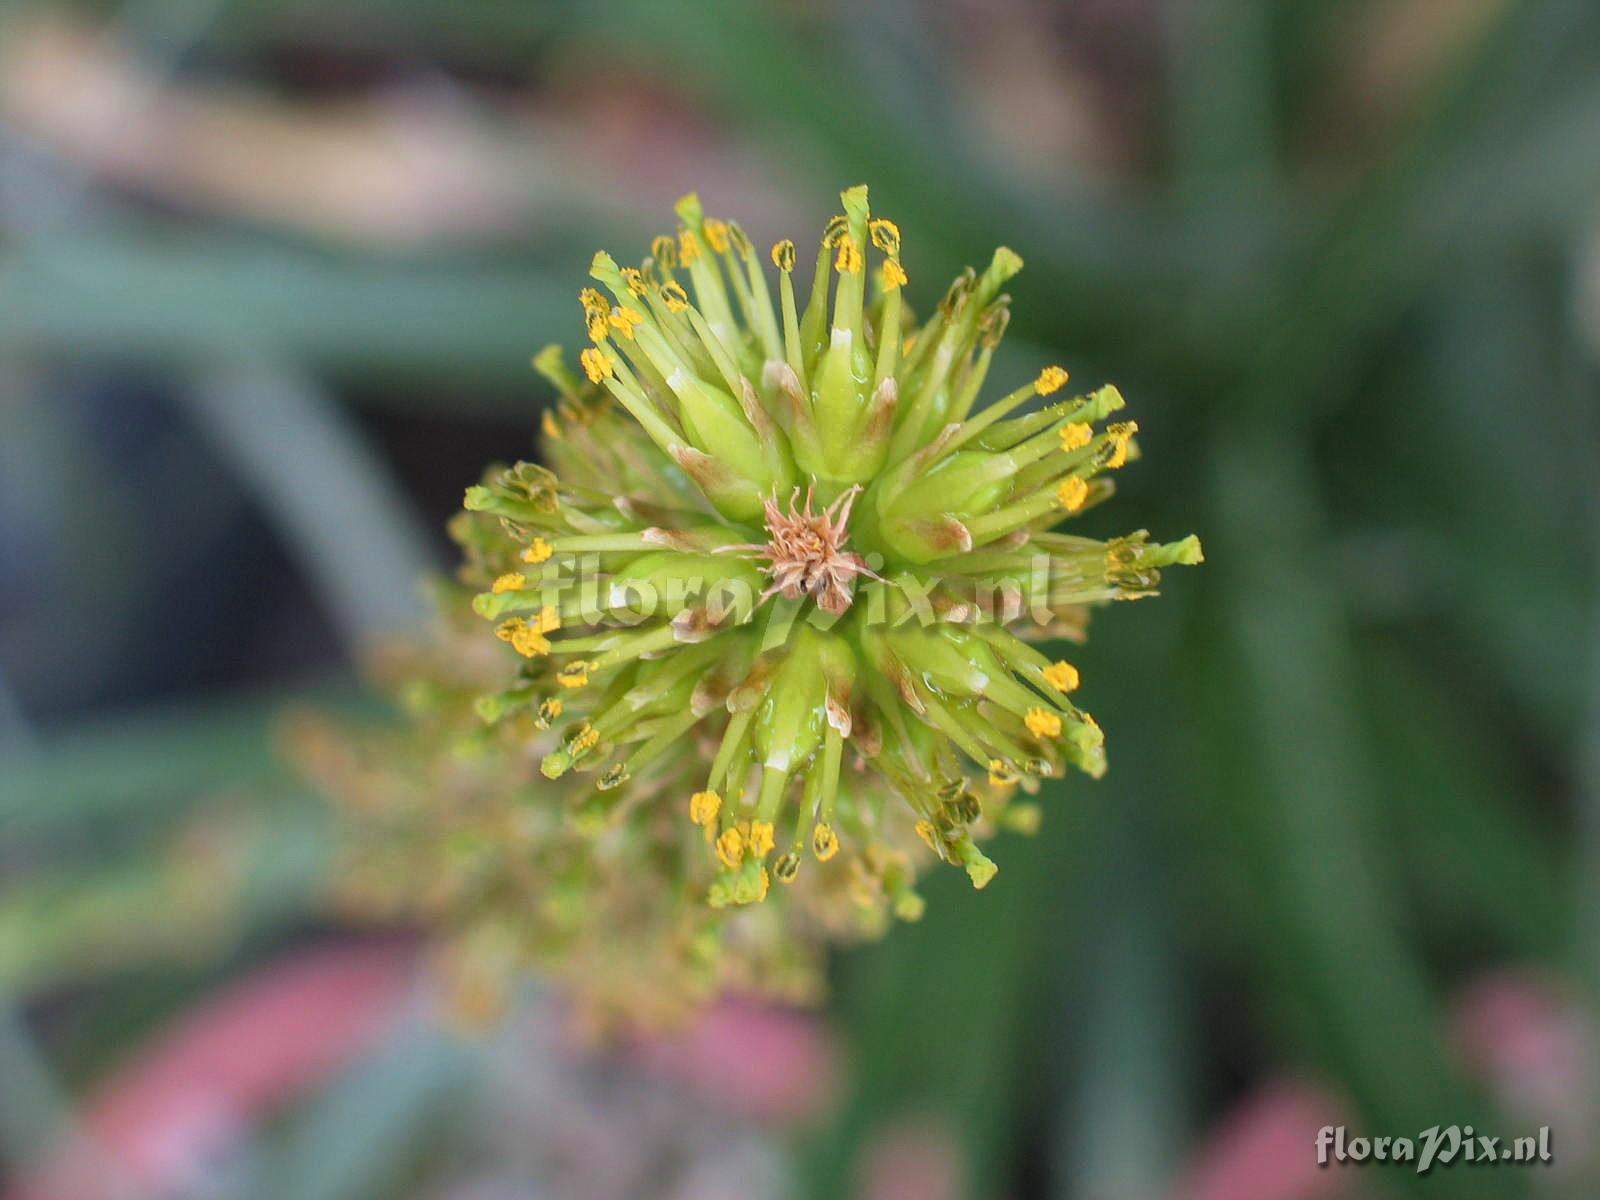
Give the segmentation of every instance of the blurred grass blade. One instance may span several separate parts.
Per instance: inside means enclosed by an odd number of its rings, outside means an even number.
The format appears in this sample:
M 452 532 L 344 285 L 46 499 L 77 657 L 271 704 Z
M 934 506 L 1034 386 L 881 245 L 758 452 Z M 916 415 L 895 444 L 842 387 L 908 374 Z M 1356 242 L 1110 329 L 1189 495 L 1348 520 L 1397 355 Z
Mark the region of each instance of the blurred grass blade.
M 1577 872 L 1578 885 L 1575 903 L 1576 931 L 1575 960 L 1592 996 L 1600 996 L 1600 602 L 1594 606 L 1595 617 L 1591 634 L 1589 673 L 1590 698 L 1576 755 L 1579 838 Z M 1600 563 L 1600 536 L 1595 537 L 1594 546 L 1596 561 Z M 1596 504 L 1595 530 L 1600 535 L 1600 504 Z M 1600 587 L 1594 599 L 1600 601 Z
M 292 1120 L 275 1151 L 267 1154 L 256 1185 L 247 1192 L 252 1200 L 380 1200 L 400 1194 L 397 1190 L 429 1145 L 461 1110 L 461 1100 L 470 1080 L 471 1055 L 464 1045 L 436 1029 L 410 1023 L 395 1029 L 375 1055 L 346 1072 Z
M 1101 852 L 1083 883 L 1099 918 L 1092 928 L 1088 952 L 1077 957 L 1078 974 L 1047 1023 L 1067 1033 L 1068 1049 L 1080 1066 L 1054 1132 L 1055 1194 L 1063 1200 L 1147 1200 L 1163 1193 L 1177 1167 L 1186 1138 L 1189 1053 L 1184 1041 L 1183 987 L 1172 952 L 1161 872 L 1148 835 L 1139 829 L 1155 812 L 1148 789 L 1133 780 L 1144 773 L 1126 757 L 1118 763 L 1115 801 L 1105 806 L 1098 824 L 1110 827 L 1096 840 Z
M 290 697 L 269 692 L 260 695 L 228 696 L 96 722 L 82 722 L 70 733 L 41 737 L 33 754 L 8 758 L 0 775 L 0 843 L 13 850 L 26 839 L 86 832 L 92 827 L 113 827 L 124 834 L 142 824 L 166 823 L 207 798 L 223 793 L 248 795 L 269 809 L 282 801 L 287 775 L 273 743 L 273 717 Z M 295 697 L 321 705 L 349 707 L 357 697 L 349 687 L 300 688 Z
M 417 627 L 425 611 L 418 588 L 428 565 L 427 539 L 408 501 L 355 426 L 311 379 L 280 364 L 241 358 L 209 371 L 184 393 L 190 409 L 257 498 L 314 585 L 353 654 L 376 636 Z
M 58 1143 L 71 1121 L 71 1102 L 61 1090 L 17 1007 L 0 997 L 0 1081 L 0 1150 L 5 1161 L 15 1167 L 26 1167 L 41 1149 Z
M 1176 94 L 1173 103 L 1175 174 L 1185 192 L 1198 186 L 1203 195 L 1184 197 L 1193 201 L 1221 186 L 1225 196 L 1241 183 L 1263 184 L 1276 159 L 1275 98 L 1270 32 L 1273 4 L 1267 0 L 1214 0 L 1210 3 L 1170 5 L 1166 15 Z
M 1366 737 L 1352 718 L 1355 709 L 1345 666 L 1350 657 L 1332 588 L 1316 572 L 1320 533 L 1303 480 L 1310 477 L 1307 459 L 1291 439 L 1259 433 L 1233 437 L 1214 455 L 1217 534 L 1212 558 L 1231 589 L 1229 642 L 1239 673 L 1239 695 L 1257 732 L 1256 759 L 1249 764 L 1258 804 L 1239 813 L 1251 827 L 1262 921 L 1260 954 L 1287 990 L 1279 997 L 1283 1012 L 1300 1014 L 1300 1033 L 1324 1065 L 1346 1080 L 1374 1129 L 1419 1129 L 1477 1108 L 1449 1067 L 1442 1041 L 1442 1015 L 1418 959 L 1399 934 L 1396 898 L 1373 853 Z M 1461 1177 L 1459 1196 L 1509 1198 L 1508 1182 Z
M 4 753 L 7 757 L 18 756 L 28 751 L 34 744 L 34 732 L 22 707 L 20 700 L 4 674 L 0 672 L 0 753 Z
M 532 268 L 437 259 L 400 263 L 317 254 L 308 249 L 191 232 L 178 239 L 160 231 L 134 228 L 30 239 L 26 244 L 0 245 L 0 350 L 23 348 L 76 356 L 122 353 L 203 365 L 214 362 L 219 353 L 259 353 L 316 367 L 379 370 L 394 378 L 414 371 L 461 380 L 528 381 L 530 348 L 563 330 L 581 333 L 571 288 Z
M 1451 941 L 1491 936 L 1499 952 L 1513 959 L 1555 960 L 1560 945 L 1568 875 L 1552 833 L 1511 800 L 1532 785 L 1517 779 L 1500 746 L 1476 733 L 1472 718 L 1438 683 L 1418 677 L 1398 645 L 1368 650 L 1359 661 L 1375 730 L 1372 747 L 1383 767 L 1381 792 L 1388 807 L 1384 823 L 1395 830 L 1395 857 L 1420 895 L 1421 915 L 1446 918 Z
M 978 897 L 956 872 L 930 874 L 926 881 L 927 915 L 917 924 L 897 928 L 883 944 L 867 948 L 871 962 L 853 961 L 839 1003 L 851 1031 L 854 1078 L 850 1096 L 833 1114 L 828 1127 L 800 1156 L 809 1194 L 829 1200 L 849 1194 L 861 1152 L 898 1121 L 930 1116 L 958 1135 L 968 1171 L 962 1194 L 986 1198 L 1002 1187 L 1020 1135 L 1016 1109 L 1032 1098 L 1019 1092 L 1017 1081 L 1037 1066 L 1038 1046 L 1028 1040 L 1043 993 L 1056 981 L 1043 963 L 1067 919 L 1068 907 L 1046 881 L 1073 876 L 1084 855 L 1082 831 L 1059 807 L 1064 788 L 1058 785 L 1040 798 L 1063 819 L 1049 820 L 1034 838 L 1005 837 L 1001 874 Z
M 327 822 L 320 812 L 297 817 L 275 814 L 270 824 L 214 817 L 192 837 L 123 855 L 114 866 L 38 867 L 32 874 L 14 876 L 0 892 L 0 998 L 96 981 L 120 970 L 154 962 L 190 963 L 239 942 L 246 933 L 308 916 L 318 901 L 330 850 Z

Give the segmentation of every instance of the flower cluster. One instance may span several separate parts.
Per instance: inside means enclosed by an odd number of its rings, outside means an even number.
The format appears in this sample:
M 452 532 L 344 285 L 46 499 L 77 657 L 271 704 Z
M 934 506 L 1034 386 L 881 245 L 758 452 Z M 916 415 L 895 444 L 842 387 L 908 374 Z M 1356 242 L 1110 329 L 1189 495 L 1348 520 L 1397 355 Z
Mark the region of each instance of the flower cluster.
M 323 738 L 305 755 L 351 819 L 345 890 L 368 908 L 422 919 L 450 930 L 449 953 L 482 980 L 541 965 L 600 1011 L 658 1019 L 727 986 L 799 999 L 816 991 L 822 945 L 920 916 L 917 871 L 930 857 L 961 866 L 979 888 L 997 872 L 978 842 L 999 828 L 1033 829 L 1040 783 L 1073 767 L 1097 777 L 1106 766 L 1101 728 L 1075 701 L 1079 671 L 1034 643 L 1083 639 L 1091 605 L 1152 595 L 1164 567 L 1201 561 L 1196 539 L 1157 544 L 1142 531 L 1103 542 L 1054 529 L 1112 495 L 1112 474 L 1138 454 L 1115 387 L 1068 396 L 1066 371 L 1055 366 L 983 407 L 978 401 L 1010 311 L 1003 287 L 1022 265 L 1010 249 L 958 277 L 925 321 L 910 311 L 899 229 L 869 212 L 865 187 L 856 187 L 824 232 L 804 307 L 796 297 L 794 243 L 773 245 L 776 304 L 763 258 L 737 224 L 705 216 L 696 197 L 679 202 L 677 234 L 657 238 L 637 268 L 598 254 L 580 299 L 590 341 L 575 372 L 553 346 L 533 361 L 559 394 L 543 415 L 542 462 L 490 467 L 450 526 L 465 561 L 442 599 L 444 638 L 402 669 L 412 726 L 365 742 Z
M 580 300 L 591 345 L 580 353 L 581 380 L 550 347 L 535 362 L 562 394 L 544 422 L 546 463 L 494 470 L 466 493 L 466 510 L 499 518 L 466 538 L 480 591 L 472 602 L 520 664 L 510 686 L 481 697 L 480 714 L 491 723 L 521 712 L 560 734 L 540 765 L 547 779 L 589 778 L 573 819 L 597 831 L 660 799 L 661 779 L 699 776 L 672 805 L 701 832 L 714 871 L 705 896 L 712 907 L 753 903 L 835 856 L 913 913 L 903 828 L 982 888 L 997 870 L 973 837 L 1012 791 L 1075 767 L 1097 777 L 1106 768 L 1101 729 L 1072 699 L 1079 673 L 1029 642 L 1082 630 L 1086 605 L 1152 595 L 1163 567 L 1200 561 L 1197 539 L 1156 544 L 1143 531 L 1104 542 L 1052 530 L 1112 494 L 1111 474 L 1136 455 L 1134 422 L 1109 419 L 1125 402 L 1113 386 L 1060 400 L 1068 373 L 1055 366 L 983 408 L 977 403 L 1010 312 L 1003 287 L 1022 261 L 1002 247 L 983 271 L 960 274 L 925 322 L 911 315 L 898 227 L 869 213 L 866 187 L 854 187 L 824 232 L 804 307 L 797 299 L 793 242 L 771 247 L 778 285 L 775 305 L 762 257 L 738 224 L 706 216 L 693 195 L 678 203 L 678 233 L 657 238 L 637 268 L 598 253 Z

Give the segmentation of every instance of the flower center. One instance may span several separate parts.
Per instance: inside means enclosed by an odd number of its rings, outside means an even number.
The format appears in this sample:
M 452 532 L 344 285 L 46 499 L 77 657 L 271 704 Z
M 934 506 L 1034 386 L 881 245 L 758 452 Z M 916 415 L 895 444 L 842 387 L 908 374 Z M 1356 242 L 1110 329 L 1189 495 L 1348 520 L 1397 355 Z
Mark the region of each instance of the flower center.
M 880 580 L 859 555 L 844 548 L 849 536 L 847 526 L 851 509 L 862 487 L 854 485 L 821 512 L 813 512 L 814 482 L 800 505 L 798 486 L 791 493 L 787 513 L 781 508 L 775 496 L 764 501 L 765 524 L 770 538 L 766 544 L 726 548 L 730 550 L 748 550 L 767 560 L 767 571 L 773 580 L 761 599 L 778 593 L 791 600 L 811 596 L 824 611 L 836 615 L 846 612 L 853 601 L 853 578 L 859 574 Z

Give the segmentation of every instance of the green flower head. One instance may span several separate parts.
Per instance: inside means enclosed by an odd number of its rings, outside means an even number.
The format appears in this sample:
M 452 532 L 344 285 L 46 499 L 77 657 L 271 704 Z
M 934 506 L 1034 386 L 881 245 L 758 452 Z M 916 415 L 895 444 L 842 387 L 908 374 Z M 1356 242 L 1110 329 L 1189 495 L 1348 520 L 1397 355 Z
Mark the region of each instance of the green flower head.
M 1125 404 L 1114 386 L 1069 397 L 1058 366 L 983 406 L 979 400 L 1010 311 L 1004 286 L 1023 264 L 1008 248 L 957 277 L 924 321 L 911 314 L 899 228 L 870 214 L 866 187 L 850 188 L 824 231 L 803 307 L 795 289 L 796 246 L 784 240 L 762 255 L 737 224 L 705 216 L 696 196 L 679 201 L 677 235 L 657 237 L 637 268 L 598 253 L 580 299 L 590 340 L 575 375 L 552 346 L 534 360 L 561 396 L 545 417 L 544 463 L 494 469 L 468 492 L 457 530 L 478 615 L 493 622 L 515 676 L 476 704 L 491 726 L 514 719 L 537 733 L 542 776 L 562 783 L 571 821 L 594 838 L 667 807 L 704 871 L 695 902 L 717 908 L 755 904 L 813 872 L 831 872 L 841 886 L 822 890 L 914 918 L 922 908 L 912 886 L 918 841 L 983 887 L 996 872 L 975 838 L 999 824 L 1029 825 L 1033 810 L 1015 797 L 1071 766 L 1097 777 L 1106 765 L 1101 728 L 1073 700 L 1079 672 L 1033 643 L 1083 634 L 1088 605 L 1153 595 L 1163 567 L 1202 560 L 1197 539 L 1155 543 L 1142 531 L 1103 542 L 1055 529 L 1113 494 L 1112 474 L 1136 456 L 1135 423 L 1111 419 Z

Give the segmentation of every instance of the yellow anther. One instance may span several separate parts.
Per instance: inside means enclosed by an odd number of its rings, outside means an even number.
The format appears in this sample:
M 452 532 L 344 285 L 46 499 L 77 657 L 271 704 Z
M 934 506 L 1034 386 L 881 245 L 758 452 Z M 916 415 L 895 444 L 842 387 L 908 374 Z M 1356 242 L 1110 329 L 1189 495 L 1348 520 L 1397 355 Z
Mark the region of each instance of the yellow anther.
M 541 702 L 534 722 L 540 729 L 547 729 L 562 713 L 564 706 L 562 701 L 556 697 L 550 697 Z
M 1049 395 L 1058 390 L 1068 382 L 1069 374 L 1065 369 L 1059 366 L 1050 366 L 1041 371 L 1034 384 L 1039 395 Z
M 796 250 L 794 242 L 788 238 L 775 243 L 771 250 L 771 257 L 775 266 L 782 271 L 789 272 L 794 269 L 796 258 Z
M 644 320 L 643 314 L 629 307 L 623 306 L 617 306 L 610 314 L 610 323 L 619 335 L 631 341 L 634 336 L 634 328 Z
M 515 650 L 524 657 L 532 658 L 549 652 L 550 644 L 539 631 L 530 626 L 526 621 L 519 618 L 511 618 L 501 623 L 496 629 L 496 636 L 512 645 Z
M 593 288 L 583 288 L 578 295 L 584 311 L 587 332 L 591 340 L 598 342 L 607 337 L 609 304 L 601 293 Z
M 763 866 L 758 873 L 758 889 L 755 898 L 756 902 L 764 901 L 767 897 L 770 887 L 770 879 L 768 870 Z
M 1059 691 L 1065 693 L 1075 690 L 1080 685 L 1080 675 L 1075 667 L 1065 661 L 1059 661 L 1042 670 L 1042 676 L 1049 685 Z
M 1076 512 L 1083 506 L 1088 494 L 1088 486 L 1084 480 L 1076 476 L 1071 476 L 1061 482 L 1057 494 L 1057 500 L 1060 506 L 1068 512 Z
M 662 299 L 669 311 L 676 312 L 683 312 L 689 308 L 689 299 L 685 290 L 675 282 L 670 282 L 663 285 L 661 291 Z
M 729 249 L 729 229 L 726 223 L 718 219 L 707 217 L 702 226 L 706 241 L 714 252 L 723 253 Z
M 585 686 L 589 680 L 588 670 L 590 663 L 581 660 L 569 664 L 561 668 L 557 675 L 557 681 L 560 686 L 571 689 L 575 689 Z
M 537 565 L 549 560 L 553 553 L 553 548 L 544 538 L 536 536 L 533 540 L 523 551 L 521 557 L 524 562 Z
M 598 348 L 590 347 L 580 352 L 580 364 L 590 382 L 597 383 L 613 375 L 613 366 L 607 355 Z
M 848 227 L 848 217 L 844 214 L 836 214 L 829 220 L 824 229 L 821 240 L 822 247 L 831 248 L 839 238 L 846 234 Z
M 553 412 L 549 408 L 542 411 L 540 421 L 542 430 L 547 437 L 558 439 L 564 436 L 562 429 Z
M 827 862 L 838 852 L 839 842 L 836 834 L 830 825 L 824 822 L 816 825 L 813 830 L 812 841 L 813 853 L 819 861 Z
M 621 274 L 630 293 L 637 297 L 642 297 L 648 293 L 648 283 L 639 269 L 631 267 L 621 269 Z
M 526 579 L 523 574 L 516 572 L 511 572 L 501 575 L 494 580 L 491 589 L 492 593 L 496 594 L 521 590 L 526 584 Z
M 1018 773 L 1008 764 L 1003 759 L 991 759 L 988 765 L 988 777 L 990 784 L 997 787 L 1008 788 L 1016 785 L 1019 778 Z
M 749 852 L 751 856 L 759 858 L 764 856 L 774 848 L 774 829 L 771 823 L 758 820 L 751 821 L 749 836 Z
M 652 240 L 651 247 L 651 256 L 657 266 L 665 270 L 670 270 L 676 268 L 678 260 L 676 239 L 669 235 L 659 235 Z
M 847 235 L 839 240 L 834 269 L 842 273 L 856 273 L 862 269 L 863 257 L 861 249 L 854 238 Z
M 549 654 L 551 647 L 550 642 L 531 626 L 517 632 L 511 639 L 512 646 L 523 657 L 532 658 Z
M 728 869 L 736 868 L 743 859 L 744 839 L 738 828 L 730 827 L 722 832 L 716 840 L 715 847 L 719 859 Z
M 692 823 L 698 826 L 705 826 L 714 822 L 721 808 L 721 798 L 716 791 L 709 790 L 694 793 L 689 800 L 689 813 Z
M 682 264 L 687 267 L 699 258 L 703 252 L 700 240 L 693 230 L 685 229 L 680 232 L 679 239 L 679 257 Z
M 1055 713 L 1041 707 L 1030 708 L 1025 717 L 1025 724 L 1028 730 L 1034 737 L 1042 739 L 1059 737 L 1062 729 L 1061 718 Z
M 586 723 L 573 740 L 570 749 L 575 756 L 586 753 L 597 745 L 600 739 L 598 731 Z
M 1089 444 L 1092 436 L 1091 426 L 1085 422 L 1073 421 L 1062 427 L 1060 431 L 1060 437 L 1061 449 L 1065 452 L 1071 452 L 1080 449 Z
M 1107 426 L 1107 433 L 1112 437 L 1112 450 L 1106 462 L 1107 469 L 1118 469 L 1125 465 L 1132 437 L 1138 432 L 1138 422 L 1128 421 Z
M 908 281 L 907 275 L 902 266 L 897 260 L 890 259 L 885 261 L 882 268 L 882 282 L 885 290 L 895 290 L 905 285 Z
M 541 634 L 556 631 L 562 627 L 559 613 L 554 605 L 544 605 L 541 609 L 531 627 Z
M 869 227 L 869 233 L 873 246 L 888 255 L 895 256 L 900 253 L 901 239 L 900 230 L 893 222 L 882 218 L 871 220 Z
M 934 825 L 926 819 L 915 822 L 914 831 L 921 840 L 932 850 L 936 853 L 943 853 L 938 843 L 938 833 Z

